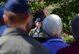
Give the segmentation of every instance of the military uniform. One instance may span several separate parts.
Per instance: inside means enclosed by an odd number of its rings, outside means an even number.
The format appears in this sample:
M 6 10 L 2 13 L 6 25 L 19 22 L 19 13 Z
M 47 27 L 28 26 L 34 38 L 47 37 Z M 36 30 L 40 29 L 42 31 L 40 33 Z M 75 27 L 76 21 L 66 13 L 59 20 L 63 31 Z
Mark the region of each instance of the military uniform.
M 42 28 L 41 28 L 36 27 L 30 31 L 29 35 L 32 37 L 38 37 L 41 38 L 39 37 L 47 38 L 49 38 L 47 37 L 49 36 L 44 33 Z

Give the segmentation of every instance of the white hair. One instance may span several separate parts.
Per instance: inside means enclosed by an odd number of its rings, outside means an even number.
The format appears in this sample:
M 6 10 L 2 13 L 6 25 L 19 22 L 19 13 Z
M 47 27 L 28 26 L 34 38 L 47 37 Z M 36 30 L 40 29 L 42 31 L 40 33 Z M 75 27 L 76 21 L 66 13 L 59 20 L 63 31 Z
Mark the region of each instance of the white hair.
M 62 23 L 61 19 L 58 15 L 54 14 L 47 16 L 44 20 L 42 24 L 42 27 L 44 31 L 48 33 L 48 35 L 54 36 L 57 35 L 61 34 L 62 30 Z

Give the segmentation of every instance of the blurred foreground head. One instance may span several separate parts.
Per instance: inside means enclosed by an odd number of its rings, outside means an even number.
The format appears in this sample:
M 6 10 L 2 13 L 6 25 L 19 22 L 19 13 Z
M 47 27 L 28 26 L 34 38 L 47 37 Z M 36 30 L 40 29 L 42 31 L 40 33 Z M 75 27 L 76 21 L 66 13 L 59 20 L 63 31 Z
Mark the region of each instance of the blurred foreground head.
M 71 27 L 72 33 L 75 39 L 77 40 L 78 39 L 79 41 L 79 14 L 75 16 L 74 16 L 71 23 Z
M 4 5 L 6 5 L 4 9 L 4 13 L 3 17 L 5 22 L 8 26 L 12 26 L 19 27 L 23 27 L 27 26 L 28 27 L 29 22 L 30 24 L 31 18 L 29 10 L 29 6 L 27 0 L 8 0 L 6 4 Z
M 43 29 L 46 33 L 52 37 L 56 36 L 60 36 L 62 31 L 62 23 L 61 18 L 57 15 L 53 14 L 48 16 L 44 19 L 42 26 Z

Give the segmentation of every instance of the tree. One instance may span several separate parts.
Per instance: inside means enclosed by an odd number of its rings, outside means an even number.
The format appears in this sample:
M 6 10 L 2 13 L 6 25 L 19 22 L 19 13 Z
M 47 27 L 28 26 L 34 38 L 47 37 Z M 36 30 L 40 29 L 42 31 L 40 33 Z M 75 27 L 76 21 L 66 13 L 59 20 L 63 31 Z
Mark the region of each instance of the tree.
M 58 4 L 60 4 L 60 8 L 54 9 L 52 13 L 58 14 L 62 19 L 63 21 L 64 28 L 64 32 L 69 33 L 67 34 L 71 34 L 70 30 L 71 26 L 70 27 L 71 23 L 71 20 L 73 16 L 77 14 L 79 9 L 76 7 L 79 6 L 79 2 L 77 5 L 76 0 L 66 0 L 60 3 Z
M 79 14 L 79 6 L 78 8 L 79 4 L 79 0 L 36 0 L 38 1 L 34 0 L 36 1 L 29 2 L 31 12 L 34 14 L 37 10 L 42 10 L 46 7 L 50 5 L 54 5 L 55 4 L 59 6 L 59 8 L 54 8 L 56 9 L 52 10 L 52 14 L 58 14 L 62 19 L 64 27 L 64 32 L 70 34 L 70 26 L 71 28 L 70 24 L 72 23 L 70 23 L 73 16 L 77 14 L 78 12 Z M 4 3 L 8 0 L 0 0 L 1 3 L 0 4 Z

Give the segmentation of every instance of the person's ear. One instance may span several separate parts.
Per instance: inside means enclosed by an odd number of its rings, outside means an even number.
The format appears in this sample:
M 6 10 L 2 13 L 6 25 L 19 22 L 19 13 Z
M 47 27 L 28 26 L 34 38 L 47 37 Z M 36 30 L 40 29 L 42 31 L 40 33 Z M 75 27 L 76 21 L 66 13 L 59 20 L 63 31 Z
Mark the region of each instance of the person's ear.
M 32 16 L 29 14 L 26 19 L 26 23 L 30 23 L 31 19 L 32 21 Z
M 5 23 L 9 22 L 8 21 L 8 16 L 4 14 L 3 17 Z

